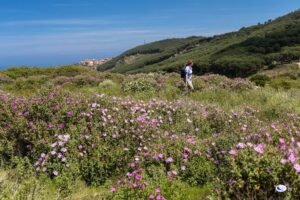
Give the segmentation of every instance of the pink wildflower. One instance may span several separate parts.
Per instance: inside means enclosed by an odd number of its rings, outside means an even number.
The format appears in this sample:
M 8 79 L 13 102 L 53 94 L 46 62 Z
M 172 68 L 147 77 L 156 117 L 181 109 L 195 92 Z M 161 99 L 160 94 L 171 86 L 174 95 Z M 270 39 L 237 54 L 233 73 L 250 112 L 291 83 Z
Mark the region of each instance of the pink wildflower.
M 61 129 L 65 128 L 64 127 L 64 125 L 62 124 L 58 124 L 58 128 Z
M 265 153 L 264 152 L 265 146 L 264 144 L 261 144 L 257 145 L 254 149 L 255 151 L 261 154 Z
M 48 125 L 49 130 L 50 128 L 51 130 L 54 126 L 50 123 Z
M 238 151 L 235 149 L 233 149 L 229 151 L 229 154 L 234 155 L 234 156 L 237 155 Z
M 201 155 L 200 151 L 198 150 L 196 150 L 195 149 L 194 154 L 198 156 Z
M 300 173 L 300 165 L 298 164 L 294 164 L 294 169 L 295 169 L 297 173 Z
M 24 116 L 27 116 L 25 117 L 29 116 L 29 111 L 26 111 L 24 114 Z
M 135 182 L 131 185 L 135 188 L 137 188 L 138 187 L 138 183 Z
M 161 192 L 160 188 L 156 188 L 155 191 L 156 193 L 160 193 Z
M 146 188 L 147 184 L 146 182 L 145 182 L 141 184 L 141 188 L 144 189 Z
M 281 159 L 280 162 L 282 164 L 286 164 L 287 162 L 287 160 L 285 159 Z
M 33 126 L 33 122 L 31 120 L 29 123 L 29 126 L 32 130 Z
M 63 146 L 65 143 L 66 142 L 59 141 L 58 144 L 59 146 Z
M 62 154 L 60 153 L 58 153 L 57 156 L 57 158 L 60 158 L 58 159 L 62 158 Z
M 253 144 L 249 142 L 247 142 L 247 146 L 252 147 L 253 147 Z
M 158 153 L 158 158 L 162 159 L 164 156 L 161 152 L 159 155 Z
M 280 138 L 279 141 L 279 143 L 284 144 L 285 142 L 286 141 L 282 138 Z
M 173 162 L 173 158 L 171 157 L 167 157 L 169 158 L 166 158 L 165 162 L 168 163 L 172 163 Z
M 133 162 L 129 165 L 133 168 L 136 166 L 136 162 Z
M 188 157 L 188 154 L 184 153 L 183 155 L 182 153 L 182 157 L 185 159 L 189 158 Z
M 145 120 L 145 116 L 139 116 L 138 118 L 137 116 L 137 121 L 144 122 Z
M 236 147 L 239 149 L 243 149 L 247 146 L 243 143 L 238 143 Z
M 67 111 L 67 116 L 70 117 L 74 114 L 72 113 L 74 112 L 70 111 L 68 113 Z
M 111 192 L 115 192 L 117 190 L 117 186 L 114 186 L 114 184 L 111 188 Z
M 165 199 L 162 195 L 158 195 L 156 198 L 156 200 L 165 200 Z
M 288 159 L 290 160 L 290 162 L 294 164 L 296 162 L 297 158 L 297 156 L 293 153 L 291 153 Z
M 129 177 L 133 176 L 132 175 L 129 171 L 126 175 Z

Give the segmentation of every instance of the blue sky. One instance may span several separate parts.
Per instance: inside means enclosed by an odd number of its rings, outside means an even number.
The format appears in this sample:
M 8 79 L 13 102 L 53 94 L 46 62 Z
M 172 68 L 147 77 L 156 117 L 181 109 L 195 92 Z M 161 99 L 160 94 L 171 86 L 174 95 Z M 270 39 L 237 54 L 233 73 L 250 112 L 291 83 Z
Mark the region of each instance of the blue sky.
M 300 0 L 198 0 L 0 0 L 0 68 L 23 65 L 32 66 L 48 66 L 75 63 L 84 58 L 97 58 L 114 56 L 125 50 L 144 43 L 166 38 L 183 37 L 194 35 L 202 35 L 207 36 L 237 30 L 243 26 L 253 25 L 283 15 L 300 8 Z

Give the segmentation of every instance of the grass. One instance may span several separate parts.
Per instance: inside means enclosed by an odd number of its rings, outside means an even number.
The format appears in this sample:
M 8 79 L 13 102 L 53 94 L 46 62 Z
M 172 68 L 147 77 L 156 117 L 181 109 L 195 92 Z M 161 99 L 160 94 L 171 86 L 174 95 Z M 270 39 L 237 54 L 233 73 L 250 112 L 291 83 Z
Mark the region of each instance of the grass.
M 74 185 L 72 185 L 71 190 L 72 192 L 66 195 L 60 192 L 61 190 L 58 185 L 49 179 L 44 177 L 37 178 L 33 177 L 22 179 L 14 175 L 15 171 L 13 170 L 8 170 L 0 169 L 0 189 L 1 187 L 0 199 L 21 199 L 44 200 L 50 199 L 53 200 L 65 199 L 74 200 L 93 200 L 104 199 L 109 190 L 107 186 L 100 187 L 96 187 L 88 186 L 81 181 L 76 181 Z
M 257 74 L 262 74 L 272 78 L 279 77 L 291 77 L 293 75 L 297 75 L 299 72 L 299 66 L 296 64 L 287 64 L 272 68 L 274 69 L 265 70 Z
M 99 187 L 87 186 L 84 182 L 77 180 L 71 187 L 71 191 L 66 195 L 60 192 L 61 190 L 58 185 L 49 179 L 44 177 L 37 178 L 33 177 L 22 179 L 14 175 L 15 171 L 13 170 L 8 170 L 0 169 L 0 189 L 1 187 L 0 199 L 6 200 L 13 199 L 22 199 L 41 200 L 45 200 L 49 199 L 54 200 L 64 199 L 73 200 L 94 200 L 105 199 L 110 192 L 110 190 L 108 186 L 111 182 L 107 182 L 104 186 Z M 212 187 L 211 185 L 207 185 L 201 188 L 199 187 L 194 187 L 184 188 L 184 193 L 185 191 L 188 200 L 196 200 L 209 199 L 207 198 L 211 193 Z
M 258 88 L 254 90 L 238 92 L 225 90 L 226 89 L 218 89 L 214 91 L 197 92 L 191 93 L 189 97 L 194 100 L 199 101 L 206 104 L 214 104 L 219 106 L 226 110 L 235 110 L 246 106 L 255 107 L 262 110 L 271 108 L 275 107 L 280 110 L 293 111 L 300 112 L 300 102 L 297 100 L 300 98 L 300 94 L 299 90 L 295 89 L 291 90 L 287 90 L 282 89 L 278 90 L 272 88 L 266 87 L 268 88 Z

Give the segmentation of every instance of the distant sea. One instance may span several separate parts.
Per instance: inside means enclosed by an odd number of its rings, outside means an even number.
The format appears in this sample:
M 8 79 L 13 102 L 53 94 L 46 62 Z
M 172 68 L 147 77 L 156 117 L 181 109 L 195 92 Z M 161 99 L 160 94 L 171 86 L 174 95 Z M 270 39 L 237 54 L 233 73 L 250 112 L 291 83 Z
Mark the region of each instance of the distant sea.
M 67 65 L 73 65 L 71 64 L 65 64 L 61 65 L 57 65 L 45 66 L 32 66 L 28 65 L 14 66 L 7 66 L 1 67 L 0 65 L 0 70 L 5 70 L 10 68 L 23 67 L 29 67 L 42 68 L 53 67 L 57 67 Z
M 22 67 L 29 67 L 40 68 L 55 67 L 63 66 L 68 65 L 75 65 L 79 63 L 63 63 L 65 64 L 50 65 L 27 65 L 11 66 L 0 66 L 0 70 L 3 70 L 11 68 Z

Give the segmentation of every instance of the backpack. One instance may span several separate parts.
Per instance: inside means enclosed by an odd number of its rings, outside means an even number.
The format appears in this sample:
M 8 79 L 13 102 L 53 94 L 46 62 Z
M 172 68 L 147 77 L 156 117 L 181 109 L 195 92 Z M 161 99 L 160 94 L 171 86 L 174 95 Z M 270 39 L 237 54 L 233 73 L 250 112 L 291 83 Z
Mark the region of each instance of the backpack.
M 181 78 L 186 78 L 186 70 L 184 65 L 181 69 Z

